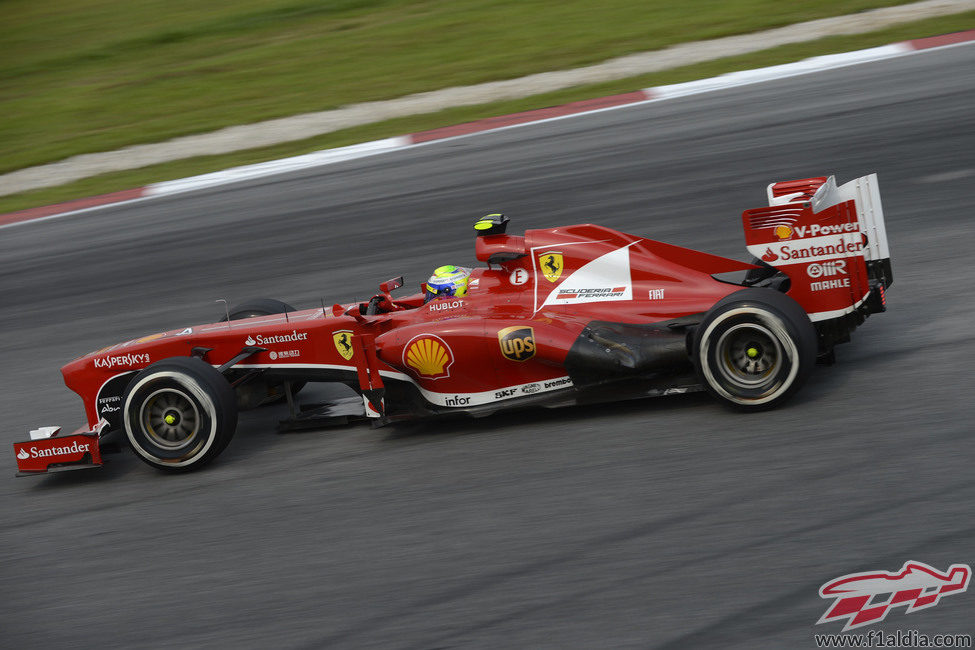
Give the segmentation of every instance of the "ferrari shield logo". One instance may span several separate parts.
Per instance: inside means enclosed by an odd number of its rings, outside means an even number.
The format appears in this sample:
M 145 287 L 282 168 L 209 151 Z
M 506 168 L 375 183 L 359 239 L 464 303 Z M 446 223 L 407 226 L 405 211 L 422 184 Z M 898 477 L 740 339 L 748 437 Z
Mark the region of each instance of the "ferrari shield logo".
M 554 283 L 561 277 L 563 270 L 563 255 L 559 252 L 548 251 L 550 252 L 541 253 L 538 257 L 538 264 L 545 278 L 549 281 Z
M 351 337 L 353 333 L 349 330 L 341 330 L 333 333 L 333 342 L 339 354 L 346 360 L 351 360 L 354 354 Z

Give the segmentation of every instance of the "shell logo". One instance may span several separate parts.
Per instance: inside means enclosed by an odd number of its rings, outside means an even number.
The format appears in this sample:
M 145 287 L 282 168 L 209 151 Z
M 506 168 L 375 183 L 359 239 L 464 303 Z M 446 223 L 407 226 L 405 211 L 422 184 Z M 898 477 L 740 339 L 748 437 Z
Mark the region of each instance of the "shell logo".
M 794 233 L 793 229 L 790 226 L 782 224 L 784 225 L 778 225 L 774 230 L 775 235 L 781 240 L 791 239 Z
M 403 358 L 404 365 L 413 369 L 420 378 L 439 379 L 449 376 L 449 368 L 452 364 L 454 359 L 453 353 L 447 343 L 438 337 L 433 335 L 424 334 L 413 338 L 404 349 Z

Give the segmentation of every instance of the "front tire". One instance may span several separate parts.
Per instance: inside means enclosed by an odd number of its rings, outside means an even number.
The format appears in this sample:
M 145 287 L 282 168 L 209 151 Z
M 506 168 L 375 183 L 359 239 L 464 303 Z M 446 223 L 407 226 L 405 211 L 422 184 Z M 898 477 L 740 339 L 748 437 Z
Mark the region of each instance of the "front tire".
M 236 431 L 237 414 L 235 393 L 223 375 L 200 359 L 191 357 L 175 357 L 152 364 L 137 374 L 126 389 L 123 399 L 123 427 L 129 444 L 140 459 L 158 469 L 169 471 L 186 471 L 199 468 L 210 462 L 226 448 Z
M 233 321 L 256 317 L 296 311 L 294 307 L 287 303 L 276 299 L 266 298 L 259 298 L 246 301 L 238 305 L 234 305 L 228 310 L 229 314 L 229 320 Z M 227 322 L 227 314 L 221 320 L 221 322 Z
M 771 289 L 752 288 L 736 292 L 719 301 L 708 313 L 695 332 L 693 359 L 701 382 L 711 394 L 735 409 L 753 411 L 773 408 L 791 397 L 807 379 L 815 363 L 817 343 L 815 330 L 806 313 L 792 298 Z

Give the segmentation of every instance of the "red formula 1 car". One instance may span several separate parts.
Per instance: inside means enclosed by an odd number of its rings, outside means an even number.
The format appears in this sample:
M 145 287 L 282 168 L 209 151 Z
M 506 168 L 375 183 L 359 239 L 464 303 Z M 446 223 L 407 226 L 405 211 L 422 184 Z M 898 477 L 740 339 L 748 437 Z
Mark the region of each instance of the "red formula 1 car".
M 508 218 L 493 214 L 476 222 L 476 258 L 487 265 L 473 270 L 464 296 L 426 301 L 424 293 L 395 299 L 390 293 L 402 285 L 402 278 L 382 283 L 379 294 L 366 303 L 296 311 L 275 300 L 258 300 L 228 313 L 225 321 L 155 334 L 95 351 L 62 367 L 65 383 L 83 398 L 88 425 L 67 436 L 50 426 L 31 431 L 31 440 L 14 445 L 21 475 L 99 466 L 103 449 L 124 439 L 142 460 L 162 470 L 187 470 L 205 465 L 225 448 L 235 432 L 238 411 L 276 400 L 288 400 L 292 426 L 312 426 L 353 417 L 372 418 L 377 424 L 458 412 L 475 415 L 528 406 L 557 406 L 704 390 L 736 409 L 755 410 L 779 405 L 801 386 L 817 360 L 831 362 L 835 344 L 845 342 L 870 313 L 885 311 L 885 291 L 893 279 L 876 176 L 871 174 L 838 187 L 831 176 L 776 183 L 768 186 L 769 206 L 743 213 L 747 247 L 756 259 L 749 264 L 587 224 L 507 234 Z M 306 382 L 343 382 L 359 394 L 350 405 L 348 400 L 299 411 L 294 397 Z M 733 284 L 713 276 L 745 271 L 744 280 Z

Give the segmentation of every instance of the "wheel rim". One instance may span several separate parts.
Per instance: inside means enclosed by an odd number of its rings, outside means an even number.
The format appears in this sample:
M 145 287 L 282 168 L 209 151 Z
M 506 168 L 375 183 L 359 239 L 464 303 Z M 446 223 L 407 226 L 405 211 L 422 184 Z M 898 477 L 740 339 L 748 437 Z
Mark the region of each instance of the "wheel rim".
M 200 432 L 201 418 L 195 402 L 184 392 L 171 388 L 156 390 L 144 400 L 141 407 L 139 417 L 147 436 L 153 444 L 169 451 L 179 450 L 192 444 Z
M 782 356 L 782 348 L 776 336 L 768 328 L 756 323 L 745 323 L 732 326 L 719 337 L 716 347 L 719 373 L 728 381 L 743 388 L 757 388 L 776 375 Z
M 700 336 L 699 353 L 699 367 L 706 385 L 721 397 L 739 405 L 752 407 L 766 404 L 780 397 L 792 388 L 800 370 L 799 351 L 792 337 L 779 317 L 761 308 L 743 305 L 722 313 L 711 322 Z M 759 352 L 767 366 L 753 366 L 752 371 L 733 366 L 732 345 L 736 340 L 747 346 L 748 338 L 758 341 L 770 340 L 775 343 Z

